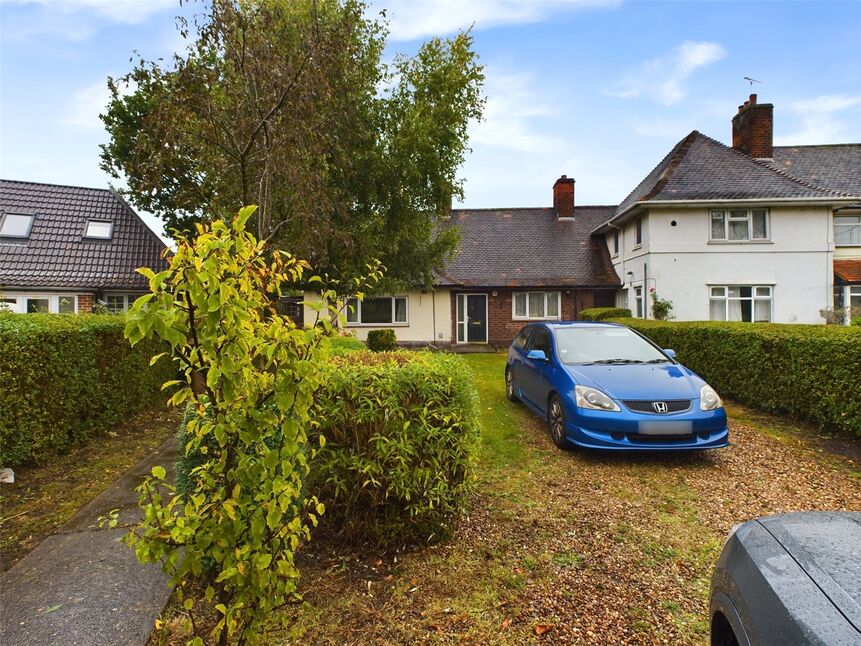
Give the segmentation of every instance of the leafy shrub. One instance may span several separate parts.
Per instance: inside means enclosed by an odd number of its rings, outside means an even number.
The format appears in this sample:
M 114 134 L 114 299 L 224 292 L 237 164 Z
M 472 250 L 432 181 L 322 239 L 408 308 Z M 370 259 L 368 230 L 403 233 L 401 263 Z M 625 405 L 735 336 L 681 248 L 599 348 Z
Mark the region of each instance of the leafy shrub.
M 391 351 L 397 348 L 396 332 L 392 329 L 380 329 L 378 330 L 372 330 L 368 332 L 367 341 L 367 345 L 370 350 L 377 352 Z
M 852 326 L 861 326 L 861 316 L 856 316 L 851 319 L 850 324 Z
M 124 318 L 115 316 L 0 313 L 0 465 L 13 466 L 30 461 L 45 461 L 52 453 L 62 451 L 82 442 L 165 398 L 160 392 L 161 385 L 176 373 L 168 363 L 149 367 L 150 357 L 165 349 L 159 341 L 148 341 L 132 348 L 123 336 Z
M 270 297 L 301 281 L 308 264 L 281 251 L 268 249 L 244 228 L 256 207 L 245 207 L 230 224 L 221 220 L 199 225 L 194 239 L 180 239 L 169 268 L 161 273 L 139 270 L 148 278 L 151 293 L 137 300 L 127 317 L 125 332 L 132 344 L 156 337 L 169 343 L 170 364 L 182 366 L 171 404 L 189 403 L 183 439 L 185 451 L 206 456 L 183 475 L 184 496 L 173 495 L 176 489 L 165 482 L 165 469 L 157 466 L 137 489 L 144 514 L 125 539 L 142 563 L 161 563 L 191 620 L 197 643 L 204 643 L 193 615 L 218 618 L 205 632 L 214 644 L 251 644 L 260 642 L 264 624 L 280 606 L 296 601 L 298 572 L 293 555 L 325 508 L 306 493 L 305 482 L 315 447 L 308 444 L 314 397 L 324 378 L 322 345 L 332 332 L 331 318 L 340 313 L 332 309 L 314 325 L 299 330 L 289 318 L 279 314 Z M 335 301 L 335 291 L 324 290 L 323 301 Z M 111 527 L 118 524 L 117 510 L 106 521 Z M 200 600 L 188 595 L 205 590 Z M 362 290 L 362 280 L 356 279 L 355 288 Z
M 448 534 L 450 519 L 461 510 L 471 485 L 480 431 L 478 397 L 472 374 L 457 355 L 401 351 L 383 354 L 364 352 L 332 359 L 333 368 L 317 400 L 319 431 L 326 439 L 313 464 L 310 487 L 326 506 L 325 524 L 346 531 L 348 538 L 383 546 L 401 542 L 430 541 Z
M 598 308 L 588 308 L 580 311 L 578 317 L 581 320 L 590 320 L 594 321 L 605 320 L 611 318 L 626 318 L 631 317 L 631 311 L 625 308 L 607 307 L 602 307 Z
M 662 347 L 675 349 L 680 361 L 703 377 L 721 394 L 757 408 L 809 420 L 825 428 L 831 427 L 861 436 L 861 335 L 861 329 L 848 327 L 751 323 L 691 322 L 662 322 L 638 319 L 625 319 L 616 321 L 640 331 Z
M 672 313 L 673 307 L 672 301 L 660 297 L 657 293 L 655 288 L 650 288 L 649 292 L 652 300 L 652 311 L 655 319 L 662 321 L 674 319 L 674 316 Z

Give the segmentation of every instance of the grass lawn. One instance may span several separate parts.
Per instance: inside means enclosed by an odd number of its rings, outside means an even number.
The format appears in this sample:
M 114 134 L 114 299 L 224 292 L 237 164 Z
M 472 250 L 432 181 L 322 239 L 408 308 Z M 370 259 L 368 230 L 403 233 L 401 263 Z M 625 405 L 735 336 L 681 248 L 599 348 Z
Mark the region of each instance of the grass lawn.
M 4 572 L 80 509 L 175 432 L 182 412 L 172 409 L 158 408 L 140 414 L 100 436 L 91 438 L 88 444 L 74 448 L 64 455 L 51 457 L 44 465 L 15 468 L 16 483 L 0 485 L 0 563 Z
M 808 428 L 731 406 L 731 448 L 698 454 L 625 455 L 555 449 L 541 420 L 505 399 L 502 379 L 504 354 L 465 356 L 478 381 L 484 415 L 478 482 L 469 517 L 463 519 L 454 538 L 445 543 L 403 553 L 367 554 L 314 545 L 299 556 L 305 605 L 291 610 L 292 632 L 269 643 L 323 644 L 402 644 L 407 643 L 486 644 L 576 643 L 615 644 L 643 643 L 704 644 L 708 638 L 707 603 L 710 573 L 727 533 L 734 524 L 762 514 L 805 509 L 861 509 L 861 481 L 858 462 L 824 451 L 822 441 Z M 164 628 L 153 635 L 153 644 L 183 641 L 179 624 L 168 611 Z

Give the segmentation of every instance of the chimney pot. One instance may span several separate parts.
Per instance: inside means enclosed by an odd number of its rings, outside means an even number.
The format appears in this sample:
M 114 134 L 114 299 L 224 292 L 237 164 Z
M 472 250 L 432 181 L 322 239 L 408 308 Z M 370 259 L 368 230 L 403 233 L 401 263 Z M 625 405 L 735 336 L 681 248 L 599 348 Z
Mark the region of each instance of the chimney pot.
M 574 214 L 574 199 L 575 179 L 567 177 L 564 173 L 553 185 L 553 205 L 558 218 L 573 218 Z
M 757 94 L 753 93 L 754 94 L 750 94 L 749 101 L 750 105 L 756 105 L 757 101 Z

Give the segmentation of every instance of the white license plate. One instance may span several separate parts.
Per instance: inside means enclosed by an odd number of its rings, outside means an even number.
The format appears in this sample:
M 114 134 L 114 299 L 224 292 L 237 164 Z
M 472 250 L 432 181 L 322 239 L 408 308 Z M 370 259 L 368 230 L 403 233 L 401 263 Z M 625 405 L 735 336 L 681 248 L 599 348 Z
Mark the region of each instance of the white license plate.
M 639 430 L 640 434 L 649 435 L 690 435 L 692 432 L 692 422 L 683 420 L 673 421 L 660 421 L 639 421 Z

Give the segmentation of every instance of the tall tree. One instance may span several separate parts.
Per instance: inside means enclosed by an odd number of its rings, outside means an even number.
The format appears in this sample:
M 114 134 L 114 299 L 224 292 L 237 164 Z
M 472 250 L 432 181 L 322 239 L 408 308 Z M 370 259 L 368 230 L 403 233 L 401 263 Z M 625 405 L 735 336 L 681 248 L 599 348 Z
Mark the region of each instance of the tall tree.
M 467 122 L 481 117 L 483 75 L 468 32 L 425 43 L 414 57 L 398 56 L 389 64 L 382 62 L 387 32 L 384 16 L 373 20 L 360 0 L 212 0 L 192 22 L 179 20 L 178 29 L 189 45 L 168 64 L 140 59 L 126 76 L 108 81 L 112 97 L 103 119 L 111 139 L 102 148 L 102 167 L 116 179 L 124 179 L 131 203 L 162 218 L 167 228 L 190 232 L 195 222 L 223 217 L 248 204 L 259 205 L 252 227 L 257 235 L 308 259 L 316 269 L 342 279 L 361 274 L 368 260 L 379 258 L 387 268 L 387 287 L 429 285 L 433 269 L 446 261 L 456 245 L 456 230 L 438 226 L 448 211 L 452 197 L 462 196 L 463 183 L 456 174 L 467 152 Z

